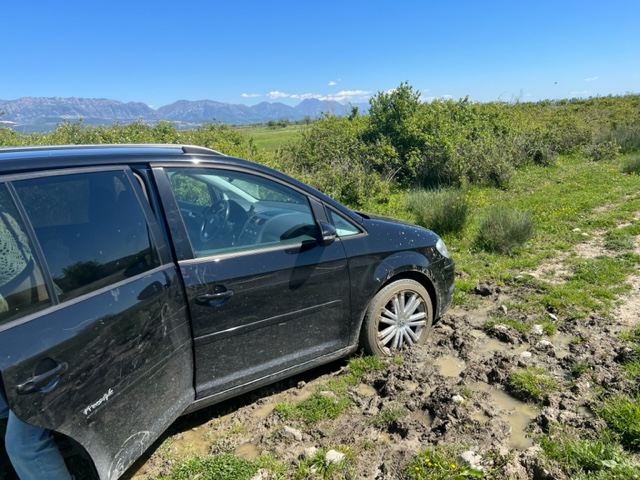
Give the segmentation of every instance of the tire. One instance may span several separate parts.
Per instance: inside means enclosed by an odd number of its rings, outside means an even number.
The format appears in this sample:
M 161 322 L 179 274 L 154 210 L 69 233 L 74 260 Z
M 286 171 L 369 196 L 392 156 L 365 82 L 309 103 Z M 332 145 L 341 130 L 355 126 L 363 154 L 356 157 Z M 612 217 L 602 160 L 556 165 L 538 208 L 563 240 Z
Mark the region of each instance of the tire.
M 429 334 L 433 320 L 433 311 L 431 299 L 427 291 L 419 282 L 408 279 L 402 279 L 393 282 L 381 289 L 372 299 L 367 310 L 361 332 L 361 345 L 366 353 L 379 356 L 391 356 L 397 350 L 407 347 L 424 344 Z

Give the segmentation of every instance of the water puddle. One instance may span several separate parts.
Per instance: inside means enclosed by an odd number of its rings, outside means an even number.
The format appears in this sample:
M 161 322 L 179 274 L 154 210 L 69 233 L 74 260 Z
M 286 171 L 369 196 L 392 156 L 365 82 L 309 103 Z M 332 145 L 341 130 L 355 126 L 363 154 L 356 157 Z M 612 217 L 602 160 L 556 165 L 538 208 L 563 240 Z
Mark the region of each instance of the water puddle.
M 377 393 L 376 389 L 366 384 L 359 384 L 356 389 L 356 390 L 360 395 L 368 397 L 375 396 Z
M 447 377 L 454 377 L 459 376 L 462 371 L 466 368 L 466 363 L 462 360 L 456 357 L 452 356 L 447 356 L 445 355 L 434 360 L 434 365 L 440 368 L 440 375 Z
M 205 434 L 204 428 L 196 428 L 184 431 L 178 436 L 173 436 L 173 446 L 181 450 L 186 450 L 194 454 L 204 454 L 208 453 L 211 441 Z
M 270 403 L 265 404 L 258 407 L 252 411 L 252 416 L 259 419 L 263 419 L 267 417 L 274 409 L 274 404 Z
M 528 344 L 524 343 L 517 346 L 499 340 L 488 336 L 483 330 L 472 330 L 471 334 L 481 342 L 474 347 L 474 351 L 482 354 L 483 358 L 494 352 L 509 352 L 517 354 L 524 352 L 529 348 Z
M 549 337 L 549 341 L 554 345 L 555 349 L 555 353 L 557 358 L 563 358 L 570 355 L 570 346 L 573 341 L 574 335 L 562 333 L 559 332 Z
M 412 420 L 416 420 L 418 421 L 427 427 L 431 426 L 433 422 L 433 418 L 429 412 L 419 409 L 411 412 L 410 417 Z
M 250 461 L 258 457 L 260 453 L 256 444 L 252 443 L 245 443 L 240 445 L 235 449 L 234 454 L 237 457 L 243 458 Z
M 526 436 L 525 430 L 529 423 L 538 415 L 539 411 L 536 407 L 516 399 L 508 394 L 485 383 L 478 382 L 468 385 L 472 390 L 485 392 L 489 394 L 500 409 L 509 412 L 498 416 L 511 426 L 510 439 L 510 444 L 511 448 L 523 450 L 533 445 L 533 440 Z M 482 413 L 477 414 L 472 417 L 482 423 L 489 421 L 489 417 Z

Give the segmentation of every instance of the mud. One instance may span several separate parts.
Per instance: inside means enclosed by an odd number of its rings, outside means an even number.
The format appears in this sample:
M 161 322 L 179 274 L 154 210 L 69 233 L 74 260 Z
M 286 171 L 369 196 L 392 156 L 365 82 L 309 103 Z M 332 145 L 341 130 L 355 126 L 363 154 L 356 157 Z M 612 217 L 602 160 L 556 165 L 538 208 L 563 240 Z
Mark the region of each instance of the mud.
M 555 427 L 578 434 L 583 438 L 596 438 L 604 424 L 592 412 L 596 386 L 628 393 L 634 390 L 615 359 L 625 351 L 618 336 L 621 331 L 637 324 L 640 284 L 638 277 L 628 279 L 633 287 L 631 294 L 622 300 L 611 318 L 560 319 L 558 332 L 550 337 L 538 329 L 526 334 L 499 323 L 486 329 L 489 317 L 500 318 L 505 302 L 518 292 L 486 283 L 476 287 L 477 305 L 473 310 L 453 309 L 434 326 L 428 341 L 423 347 L 404 352 L 382 370 L 369 374 L 348 392 L 353 406 L 336 420 L 325 420 L 311 426 L 284 421 L 273 409 L 278 402 L 298 402 L 308 397 L 329 379 L 341 374 L 347 365 L 347 360 L 337 362 L 254 393 L 180 419 L 163 439 L 124 478 L 144 480 L 170 473 L 176 459 L 192 454 L 228 452 L 250 460 L 263 453 L 270 453 L 280 461 L 294 465 L 311 447 L 322 448 L 349 447 L 355 454 L 355 478 L 382 480 L 400 479 L 407 464 L 419 450 L 429 446 L 448 445 L 478 453 L 482 465 L 500 479 L 567 478 L 545 461 L 535 438 Z M 542 367 L 562 385 L 558 392 L 550 392 L 538 406 L 515 397 L 509 390 L 508 378 L 513 371 L 528 366 Z M 407 413 L 381 427 L 371 420 L 384 409 L 399 409 Z M 576 378 L 571 375 L 572 366 L 579 362 L 588 366 L 586 373 Z

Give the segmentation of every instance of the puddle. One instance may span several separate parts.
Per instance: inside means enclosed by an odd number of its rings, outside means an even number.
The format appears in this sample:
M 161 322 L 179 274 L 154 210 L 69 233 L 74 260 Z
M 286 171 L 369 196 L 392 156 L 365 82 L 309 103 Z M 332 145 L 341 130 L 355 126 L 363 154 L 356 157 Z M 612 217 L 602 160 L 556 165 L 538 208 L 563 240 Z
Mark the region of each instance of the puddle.
M 471 334 L 481 342 L 474 347 L 474 351 L 475 351 L 481 354 L 485 357 L 493 352 L 499 351 L 500 352 L 509 352 L 517 354 L 524 352 L 529 348 L 529 345 L 525 343 L 518 345 L 517 347 L 512 344 L 500 341 L 500 340 L 490 337 L 482 330 L 472 330 Z
M 406 381 L 402 383 L 402 387 L 403 387 L 405 391 L 410 392 L 414 391 L 420 386 L 418 383 L 409 381 Z
M 537 416 L 539 411 L 536 407 L 516 399 L 508 394 L 485 383 L 478 382 L 468 385 L 472 390 L 485 392 L 490 394 L 493 400 L 500 409 L 509 412 L 498 416 L 511 426 L 510 439 L 510 447 L 516 449 L 523 450 L 533 445 L 533 439 L 526 436 L 525 430 L 531 420 Z M 474 415 L 473 418 L 483 423 L 489 422 L 489 417 L 482 413 Z
M 433 422 L 433 418 L 429 412 L 418 409 L 410 413 L 410 417 L 412 420 L 416 420 L 420 422 L 427 427 L 431 426 Z
M 366 384 L 361 384 L 357 386 L 356 390 L 360 395 L 369 397 L 371 396 L 375 396 L 377 393 L 376 389 Z
M 258 407 L 252 411 L 252 416 L 256 418 L 263 419 L 267 417 L 274 409 L 274 404 L 270 403 L 267 403 L 263 405 Z
M 253 460 L 258 457 L 260 453 L 256 444 L 252 443 L 245 443 L 240 445 L 235 449 L 234 454 L 237 457 L 243 458 L 247 460 Z
M 205 433 L 205 428 L 195 428 L 193 429 L 183 431 L 179 436 L 174 436 L 173 446 L 181 450 L 186 450 L 194 454 L 204 454 L 208 453 L 211 441 Z
M 549 341 L 554 345 L 557 358 L 563 358 L 571 354 L 569 348 L 573 340 L 574 335 L 570 334 L 561 333 L 557 333 L 549 337 Z
M 462 371 L 466 368 L 466 363 L 458 358 L 453 356 L 443 356 L 435 359 L 434 363 L 440 370 L 440 375 L 447 377 L 454 377 L 459 376 Z

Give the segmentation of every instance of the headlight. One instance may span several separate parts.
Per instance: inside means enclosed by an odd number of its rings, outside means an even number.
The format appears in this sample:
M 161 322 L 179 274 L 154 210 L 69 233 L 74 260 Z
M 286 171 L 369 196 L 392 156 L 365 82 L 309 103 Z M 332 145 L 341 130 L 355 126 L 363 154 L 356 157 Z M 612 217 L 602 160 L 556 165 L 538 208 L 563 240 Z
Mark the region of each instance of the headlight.
M 436 248 L 442 256 L 446 257 L 447 258 L 451 258 L 447 249 L 446 245 L 443 240 L 440 237 L 436 244 Z

